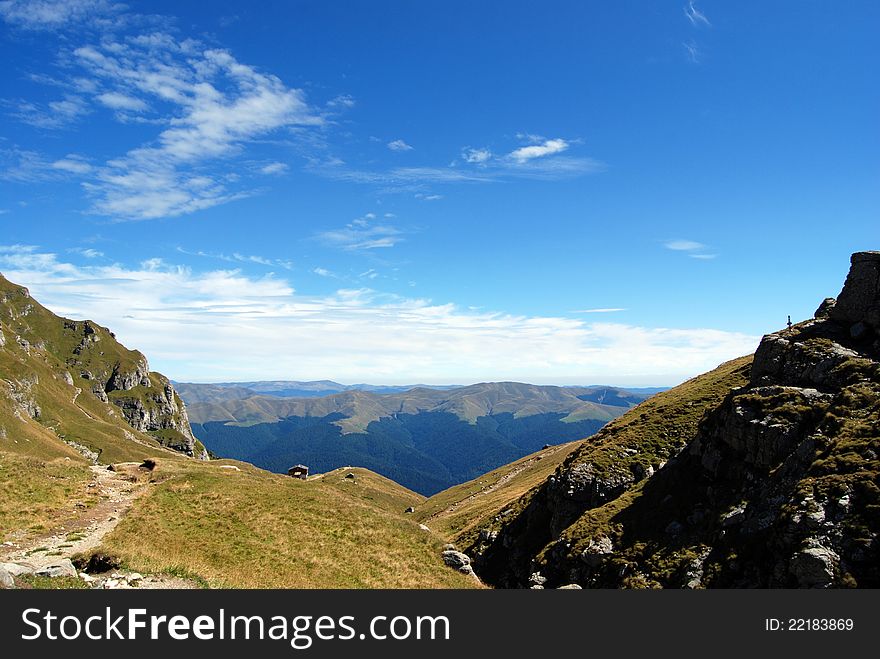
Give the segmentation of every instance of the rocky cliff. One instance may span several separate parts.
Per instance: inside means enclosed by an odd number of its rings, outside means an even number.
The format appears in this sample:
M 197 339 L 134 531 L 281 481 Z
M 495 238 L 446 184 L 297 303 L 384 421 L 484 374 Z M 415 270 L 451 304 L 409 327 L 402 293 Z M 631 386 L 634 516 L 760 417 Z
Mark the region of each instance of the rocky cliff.
M 168 379 L 159 373 L 151 372 L 145 356 L 121 345 L 109 330 L 91 321 L 75 321 L 56 316 L 34 300 L 26 288 L 12 284 L 0 275 L 0 342 L 2 377 L 7 387 L 7 397 L 13 405 L 14 413 L 50 423 L 44 416 L 44 407 L 75 406 L 85 417 L 94 416 L 87 408 L 85 396 L 92 397 L 100 404 L 112 405 L 132 429 L 146 434 L 163 445 L 194 457 L 206 457 L 204 450 L 192 434 L 185 407 Z M 66 385 L 70 392 L 62 395 L 57 387 Z
M 501 515 L 469 550 L 479 576 L 495 585 L 511 587 L 557 587 L 573 583 L 586 587 L 880 587 L 880 257 L 880 251 L 853 254 L 851 271 L 837 300 L 828 298 L 821 304 L 814 318 L 764 337 L 749 369 L 748 360 L 731 363 L 637 407 L 575 453 L 545 482 Z M 681 419 L 696 414 L 699 422 L 681 428 Z

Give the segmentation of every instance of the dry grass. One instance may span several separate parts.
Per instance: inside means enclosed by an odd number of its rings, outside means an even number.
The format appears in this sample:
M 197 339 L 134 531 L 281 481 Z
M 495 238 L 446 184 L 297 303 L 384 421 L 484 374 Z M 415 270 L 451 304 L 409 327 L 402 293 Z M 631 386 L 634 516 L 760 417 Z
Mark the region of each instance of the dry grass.
M 155 483 L 148 495 L 140 499 L 112 534 L 105 538 L 103 550 L 119 556 L 134 570 L 192 576 L 212 587 L 257 588 L 468 588 L 477 585 L 473 580 L 444 566 L 440 558 L 441 538 L 420 529 L 415 521 L 403 515 L 401 506 L 419 502 L 419 497 L 366 470 L 354 470 L 354 482 L 343 483 L 340 472 L 306 481 L 270 474 L 242 463 L 222 462 L 239 470 L 222 468 L 222 464 L 162 463 L 154 472 Z
M 90 507 L 95 501 L 95 496 L 89 492 L 87 486 L 92 474 L 84 464 L 63 458 L 46 461 L 33 457 L 23 456 L 0 451 L 0 542 L 16 531 L 39 532 L 74 514 L 77 502 Z

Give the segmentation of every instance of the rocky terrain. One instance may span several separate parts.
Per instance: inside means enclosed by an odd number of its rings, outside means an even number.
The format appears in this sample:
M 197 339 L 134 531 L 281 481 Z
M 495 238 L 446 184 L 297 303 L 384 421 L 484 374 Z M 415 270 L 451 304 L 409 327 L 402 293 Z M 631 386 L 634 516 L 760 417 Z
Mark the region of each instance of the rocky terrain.
M 654 398 L 615 422 L 570 455 L 551 477 L 495 518 L 466 550 L 479 576 L 494 586 L 542 588 L 576 584 L 585 587 L 880 587 L 880 256 L 880 252 L 854 253 L 850 272 L 839 298 L 823 301 L 814 318 L 764 337 L 753 359 L 734 362 Z
M 74 426 L 90 421 L 106 420 L 114 427 L 116 418 L 121 418 L 134 433 L 130 440 L 159 444 L 193 457 L 208 457 L 203 447 L 193 436 L 184 404 L 166 376 L 151 371 L 144 355 L 121 346 L 112 332 L 92 321 L 76 321 L 56 316 L 33 299 L 26 288 L 12 284 L 0 275 L 0 396 L 8 404 L 10 418 L 0 412 L 0 437 L 13 432 L 15 426 L 29 419 L 51 430 L 83 453 L 94 454 L 98 452 L 87 428 L 76 430 Z

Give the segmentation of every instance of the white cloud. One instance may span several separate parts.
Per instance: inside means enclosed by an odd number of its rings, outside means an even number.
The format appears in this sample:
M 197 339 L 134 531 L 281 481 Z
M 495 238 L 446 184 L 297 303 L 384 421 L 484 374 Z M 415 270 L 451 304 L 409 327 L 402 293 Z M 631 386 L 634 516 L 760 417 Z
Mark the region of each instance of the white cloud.
M 414 148 L 401 139 L 397 139 L 388 143 L 387 146 L 390 150 L 399 152 L 404 151 L 410 151 Z
M 589 323 L 576 319 L 465 310 L 454 305 L 382 294 L 369 289 L 340 290 L 326 297 L 297 294 L 288 282 L 274 277 L 247 277 L 237 270 L 197 271 L 151 258 L 138 267 L 88 265 L 79 267 L 30 246 L 0 247 L 0 267 L 11 281 L 30 287 L 32 294 L 56 313 L 77 318 L 90 317 L 114 330 L 124 343 L 147 353 L 153 367 L 181 380 L 229 380 L 286 378 L 397 382 L 405 381 L 460 382 L 510 379 L 537 382 L 654 382 L 669 385 L 754 349 L 760 337 L 704 328 L 682 329 L 652 328 L 610 323 Z
M 92 259 L 104 257 L 104 253 L 100 251 L 96 250 L 92 248 L 72 248 L 67 251 L 74 253 L 79 254 L 89 259 Z
M 520 163 L 523 163 L 532 159 L 560 153 L 568 149 L 570 145 L 565 139 L 547 139 L 542 143 L 519 148 L 510 153 L 508 157 Z
M 256 264 L 274 268 L 280 267 L 286 270 L 292 270 L 294 266 L 292 261 L 286 259 L 270 258 L 257 255 L 247 255 L 236 252 L 231 254 L 208 252 L 201 250 L 191 251 L 177 246 L 177 252 L 191 256 L 213 259 L 231 263 L 248 264 Z
M 36 30 L 44 29 L 51 30 L 69 27 L 73 24 L 97 20 L 101 16 L 114 14 L 124 9 L 125 5 L 115 3 L 104 0 L 5 0 L 0 3 L 0 16 L 9 23 L 25 29 Z
M 389 224 L 373 224 L 376 215 L 368 212 L 365 216 L 355 219 L 343 228 L 316 233 L 315 238 L 326 245 L 348 251 L 361 251 L 384 248 L 391 248 L 403 240 L 402 231 Z
M 711 24 L 707 17 L 699 10 L 697 9 L 693 0 L 690 0 L 684 9 L 684 13 L 692 25 L 699 27 L 700 25 L 711 26 Z
M 313 273 L 318 275 L 322 277 L 334 278 L 338 277 L 333 272 L 327 269 L 320 267 L 315 267 L 312 271 Z
M 96 97 L 98 101 L 107 107 L 116 110 L 125 110 L 135 112 L 142 112 L 148 110 L 148 105 L 142 100 L 138 98 L 117 92 L 105 92 Z
M 706 252 L 710 248 L 702 243 L 691 240 L 683 239 L 678 239 L 665 242 L 664 247 L 671 250 L 676 251 L 686 252 L 689 257 L 701 260 L 711 260 L 716 258 L 717 254 Z
M 11 115 L 23 123 L 38 128 L 56 130 L 67 127 L 91 111 L 85 100 L 81 97 L 74 94 L 66 94 L 63 98 L 52 101 L 44 105 L 40 105 L 29 101 L 20 100 L 13 104 L 14 108 Z
M 333 108 L 351 108 L 355 106 L 356 102 L 352 96 L 347 94 L 343 94 L 336 97 L 327 102 L 327 106 Z
M 444 195 L 436 194 L 432 194 L 416 193 L 415 198 L 425 201 L 434 201 L 442 199 Z
M 94 199 L 92 211 L 118 219 L 148 219 L 181 215 L 249 196 L 249 190 L 229 190 L 229 171 L 213 171 L 210 167 L 224 166 L 224 160 L 242 151 L 249 142 L 283 128 L 321 125 L 323 120 L 313 111 L 300 90 L 286 87 L 279 78 L 237 61 L 228 51 L 204 48 L 194 40 L 179 41 L 166 33 L 156 32 L 119 41 L 104 40 L 100 46 L 83 46 L 73 51 L 78 64 L 110 91 L 99 96 L 100 100 L 133 109 L 148 98 L 171 110 L 164 118 L 167 125 L 150 143 L 133 149 L 98 169 L 95 177 L 85 188 Z M 268 173 L 280 173 L 281 163 L 267 165 Z
M 699 63 L 701 55 L 699 48 L 695 42 L 692 40 L 682 44 L 685 50 L 685 52 L 689 60 L 693 63 Z
M 75 174 L 82 175 L 90 173 L 93 168 L 83 157 L 74 154 L 70 154 L 64 158 L 56 161 L 51 164 L 51 168 Z
M 706 247 L 704 244 L 690 240 L 679 239 L 668 241 L 663 245 L 668 249 L 678 251 L 691 251 L 705 249 Z
M 586 309 L 576 310 L 571 313 L 586 313 L 590 314 L 595 313 L 609 313 L 622 312 L 628 310 L 625 308 L 595 308 L 591 309 Z
M 264 166 L 260 168 L 260 172 L 264 174 L 269 175 L 280 174 L 286 172 L 289 168 L 287 164 L 280 162 L 274 162 Z
M 484 148 L 478 149 L 468 147 L 463 150 L 461 155 L 463 160 L 468 163 L 475 164 L 481 164 L 485 163 L 491 159 L 493 154 L 489 149 Z

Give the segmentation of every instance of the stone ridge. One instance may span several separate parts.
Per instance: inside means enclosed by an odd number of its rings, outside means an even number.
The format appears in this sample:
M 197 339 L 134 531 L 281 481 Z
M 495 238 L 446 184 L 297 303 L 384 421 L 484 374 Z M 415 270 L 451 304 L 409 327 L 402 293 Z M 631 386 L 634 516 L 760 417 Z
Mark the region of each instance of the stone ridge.
M 830 311 L 830 317 L 837 322 L 850 325 L 850 331 L 854 338 L 860 338 L 869 329 L 875 334 L 880 333 L 880 251 L 855 252 L 851 258 L 851 267 L 842 291 Z
M 615 480 L 613 471 L 596 478 L 595 452 L 575 453 L 543 484 L 524 497 L 524 503 L 492 530 L 492 540 L 470 549 L 477 574 L 494 585 L 513 587 L 556 587 L 573 582 L 586 587 L 809 587 L 880 587 L 880 324 L 880 252 L 860 252 L 852 255 L 852 266 L 838 300 L 825 299 L 814 318 L 765 336 L 754 357 L 748 380 L 708 408 L 683 450 L 644 478 Z M 628 429 L 672 425 L 681 408 L 651 414 L 648 402 L 630 412 Z M 607 446 L 619 449 L 628 424 L 619 424 L 600 438 Z M 641 446 L 627 447 L 642 453 L 651 449 L 644 437 Z M 690 382 L 707 387 L 709 373 Z M 589 490 L 568 485 L 582 482 L 592 486 Z

